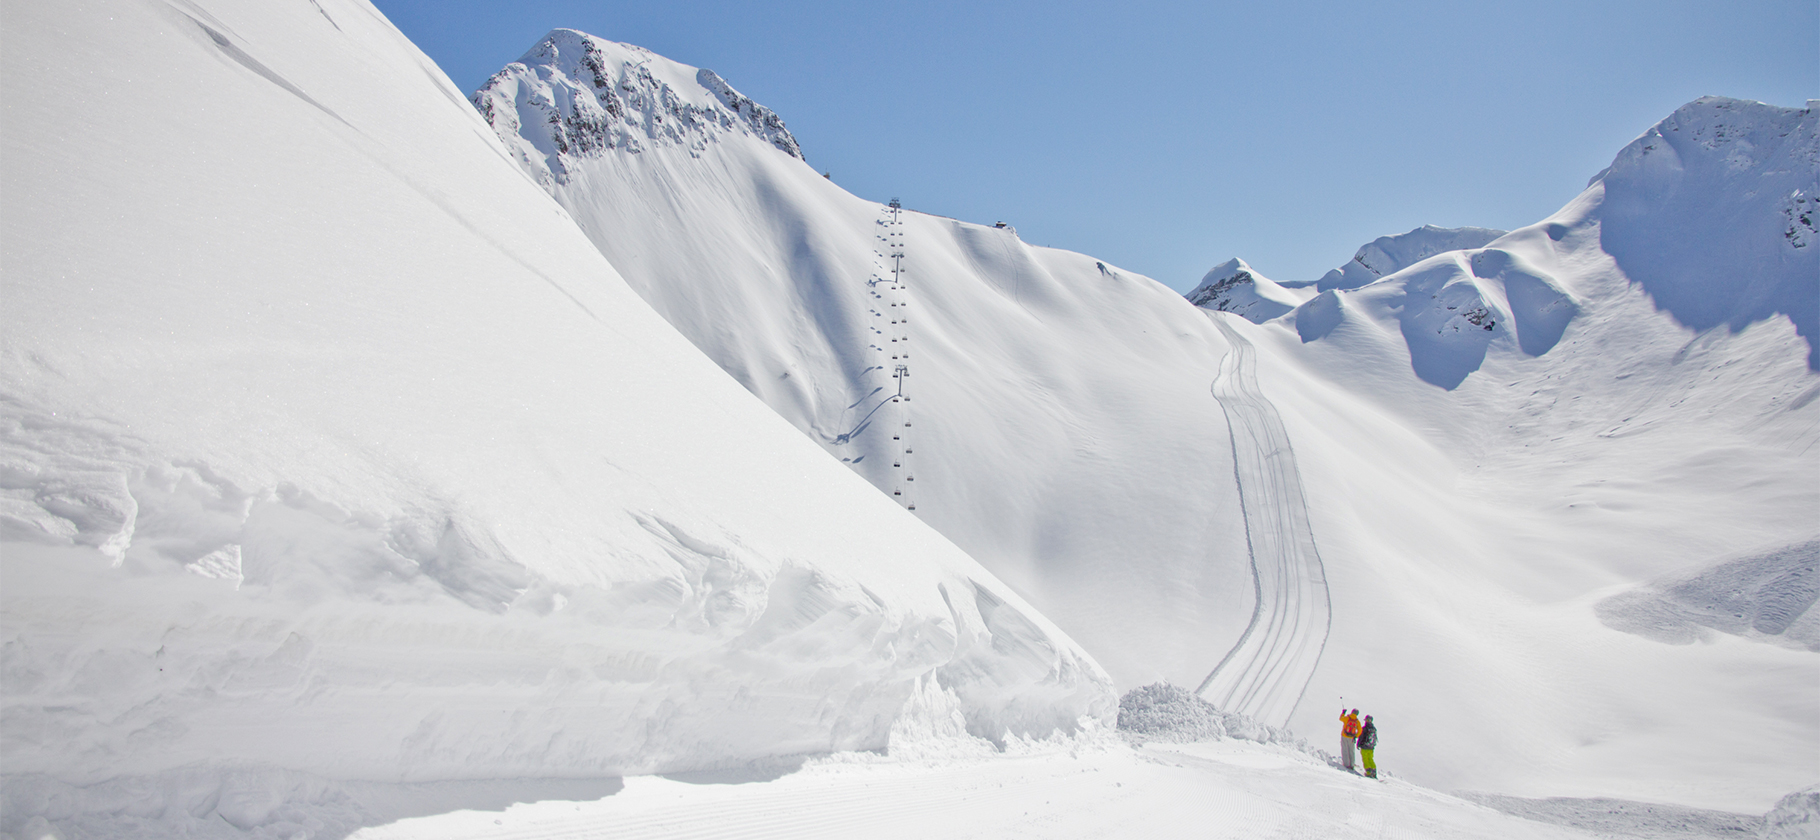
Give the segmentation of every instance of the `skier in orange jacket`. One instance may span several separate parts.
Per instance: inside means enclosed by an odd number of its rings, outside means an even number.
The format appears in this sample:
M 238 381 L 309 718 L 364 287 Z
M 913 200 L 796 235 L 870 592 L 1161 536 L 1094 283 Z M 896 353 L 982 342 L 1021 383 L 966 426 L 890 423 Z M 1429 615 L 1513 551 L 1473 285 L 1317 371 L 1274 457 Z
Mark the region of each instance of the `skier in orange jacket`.
M 1356 739 L 1361 731 L 1361 726 L 1358 709 L 1353 709 L 1349 712 L 1343 708 L 1340 719 L 1343 726 L 1341 748 L 1341 759 L 1343 768 L 1351 772 L 1354 768 L 1354 754 Z

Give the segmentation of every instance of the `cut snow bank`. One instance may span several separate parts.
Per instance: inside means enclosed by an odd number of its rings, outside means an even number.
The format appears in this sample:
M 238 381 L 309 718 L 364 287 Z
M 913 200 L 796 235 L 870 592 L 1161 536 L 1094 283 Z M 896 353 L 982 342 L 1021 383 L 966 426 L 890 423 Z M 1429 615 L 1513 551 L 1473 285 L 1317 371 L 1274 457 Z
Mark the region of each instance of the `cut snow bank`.
M 434 66 L 365 2 L 282 5 L 213 1 L 10 8 L 4 54 L 4 328 L 0 330 L 0 743 L 9 801 L 0 829 L 92 810 L 154 821 L 175 814 L 267 825 L 291 794 L 260 781 L 243 796 L 226 780 L 292 778 L 395 783 L 509 777 L 590 778 L 727 765 L 780 754 L 883 747 L 920 681 L 938 680 L 972 735 L 1036 738 L 1113 716 L 1114 698 L 1105 673 L 1039 613 L 946 540 L 867 487 L 730 380 L 634 294 L 558 206 L 526 179 L 485 123 Z M 70 75 L 71 56 L 106 56 Z

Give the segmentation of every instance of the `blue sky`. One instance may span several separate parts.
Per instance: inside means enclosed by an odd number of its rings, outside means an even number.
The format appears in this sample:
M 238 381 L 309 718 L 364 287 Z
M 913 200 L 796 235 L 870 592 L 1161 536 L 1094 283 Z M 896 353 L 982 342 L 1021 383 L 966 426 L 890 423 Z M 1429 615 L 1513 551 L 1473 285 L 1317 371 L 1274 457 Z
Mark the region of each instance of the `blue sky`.
M 1820 96 L 1820 5 L 1811 0 L 1713 0 L 1338 3 L 1285 1 L 1272 3 L 626 2 L 566 0 L 375 0 L 375 4 L 465 89 L 472 90 L 555 26 L 640 45 L 687 64 L 708 67 L 783 117 L 813 164 L 856 195 L 974 221 L 1013 223 L 1027 242 L 1081 251 L 1186 290 L 1211 266 L 1237 255 L 1278 280 L 1314 279 L 1375 237 L 1423 225 L 1509 227 L 1535 222 L 1569 201 L 1630 140 L 1688 100 L 1711 93 L 1798 107 Z

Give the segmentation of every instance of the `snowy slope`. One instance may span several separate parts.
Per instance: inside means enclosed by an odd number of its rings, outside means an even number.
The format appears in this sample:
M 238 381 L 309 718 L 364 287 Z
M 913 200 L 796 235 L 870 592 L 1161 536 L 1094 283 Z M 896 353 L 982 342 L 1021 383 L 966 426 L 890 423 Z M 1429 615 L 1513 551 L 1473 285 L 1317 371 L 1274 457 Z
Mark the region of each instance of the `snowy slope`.
M 1660 797 L 1755 812 L 1811 778 L 1815 714 L 1810 653 L 1730 637 L 1694 649 L 1667 647 L 1602 624 L 1593 605 L 1679 569 L 1811 538 L 1818 494 L 1807 350 L 1785 317 L 1704 333 L 1655 305 L 1664 298 L 1601 247 L 1599 203 L 1621 165 L 1553 218 L 1516 232 L 1423 228 L 1362 247 L 1356 269 L 1314 289 L 1234 283 L 1265 324 L 1207 314 L 1199 325 L 1155 285 L 1087 257 L 1020 244 L 1013 232 L 912 213 L 858 200 L 821 177 L 747 120 L 702 118 L 702 141 L 666 140 L 642 122 L 601 132 L 631 132 L 639 144 L 598 142 L 554 157 L 554 103 L 579 91 L 647 89 L 646 96 L 711 105 L 702 72 L 614 43 L 558 31 L 473 96 L 522 159 L 647 300 L 752 392 L 886 493 L 910 493 L 916 512 L 1019 589 L 1081 642 L 1126 686 L 1163 678 L 1196 686 L 1255 627 L 1268 629 L 1258 697 L 1285 690 L 1309 659 L 1287 651 L 1320 651 L 1288 719 L 1302 733 L 1328 732 L 1334 698 L 1371 704 L 1395 738 L 1387 750 L 1416 780 L 1524 794 Z M 1295 453 L 1322 579 L 1332 596 L 1332 632 L 1313 633 L 1308 599 L 1262 588 L 1233 429 L 1215 397 L 1221 361 L 1239 347 L 1210 320 L 1219 317 L 1256 353 L 1261 396 L 1279 412 Z M 1796 138 L 1740 170 L 1774 188 L 1756 192 L 1771 205 L 1798 190 L 1804 112 L 1773 109 L 1751 115 Z M 1810 253 L 1750 250 L 1756 264 L 1788 277 Z M 1701 183 L 1727 195 L 1751 195 L 1758 182 Z M 881 434 L 914 419 L 914 447 Z M 1702 222 L 1705 236 L 1733 238 L 1742 228 Z M 1315 567 L 1275 578 L 1312 581 Z
M 1038 750 L 985 759 L 975 756 L 909 763 L 846 754 L 815 761 L 782 778 L 759 780 L 645 777 L 628 779 L 624 788 L 592 802 L 551 801 L 405 820 L 356 833 L 353 840 L 445 840 L 510 837 L 531 840 L 609 836 L 630 839 L 698 836 L 725 838 L 1011 838 L 1034 840 L 1119 837 L 1198 838 L 1316 837 L 1352 840 L 1488 839 L 1585 840 L 1604 835 L 1509 816 L 1452 796 L 1394 780 L 1381 782 L 1339 774 L 1303 754 L 1236 741 L 1142 747 L 1087 744 L 1066 751 Z M 1646 836 L 1694 839 L 1703 835 L 1664 832 Z
M 1008 230 L 891 208 L 848 194 L 732 111 L 697 81 L 711 75 L 632 47 L 558 29 L 472 97 L 531 173 L 542 180 L 635 289 L 698 346 L 790 422 L 881 490 L 916 506 L 916 513 L 1030 598 L 1127 686 L 1163 679 L 1192 686 L 1204 678 L 1245 628 L 1252 592 L 1225 417 L 1209 389 L 1227 345 L 1216 329 L 1178 293 L 1076 253 L 1027 246 Z M 631 115 L 598 128 L 599 141 L 566 141 L 572 151 L 551 157 L 558 131 L 578 121 L 544 103 L 573 103 L 574 114 L 612 113 L 610 93 L 623 100 L 686 103 L 711 111 L 693 118 L 701 133 L 674 137 Z M 905 364 L 907 402 L 897 402 L 896 365 Z M 680 105 L 661 124 L 679 124 L 687 115 Z M 904 276 L 892 272 L 900 248 Z
M 4 328 L 0 330 L 0 571 L 0 750 L 5 756 L 5 831 L 38 814 L 97 808 L 133 820 L 225 820 L 246 828 L 270 824 L 285 798 L 337 796 L 333 782 L 600 776 L 725 765 L 758 756 L 881 746 L 919 680 L 934 679 L 974 733 L 1043 735 L 1113 714 L 1106 675 L 1032 607 L 938 534 L 869 488 L 728 378 L 646 305 L 520 168 L 450 82 L 367 3 L 125 2 L 8 6 L 4 50 Z
M 1233 324 L 1260 346 L 1263 390 L 1284 412 L 1303 470 L 1334 601 L 1334 633 L 1309 693 L 1376 707 L 1398 725 L 1399 744 L 1424 757 L 1426 779 L 1450 773 L 1527 795 L 1585 792 L 1755 810 L 1820 773 L 1812 757 L 1820 752 L 1820 664 L 1801 641 L 1818 585 L 1798 548 L 1820 532 L 1820 388 L 1798 314 L 1820 273 L 1813 251 L 1775 208 L 1812 191 L 1815 111 L 1708 98 L 1687 105 L 1620 154 L 1613 167 L 1555 216 L 1470 249 L 1437 253 L 1354 290 L 1332 288 L 1265 328 Z M 1610 244 L 1645 230 L 1675 230 L 1732 257 L 1727 276 L 1665 270 Z M 1655 138 L 1723 124 L 1730 142 L 1682 147 L 1678 166 L 1652 170 Z M 1765 621 L 1693 623 L 1716 584 L 1736 593 L 1725 607 Z M 1714 297 L 1722 319 L 1678 310 L 1679 300 Z M 1639 195 L 1675 195 L 1698 186 L 1701 201 L 1645 201 Z M 1297 728 L 1324 726 L 1331 712 L 1303 710 Z M 1484 768 L 1490 754 L 1515 772 Z

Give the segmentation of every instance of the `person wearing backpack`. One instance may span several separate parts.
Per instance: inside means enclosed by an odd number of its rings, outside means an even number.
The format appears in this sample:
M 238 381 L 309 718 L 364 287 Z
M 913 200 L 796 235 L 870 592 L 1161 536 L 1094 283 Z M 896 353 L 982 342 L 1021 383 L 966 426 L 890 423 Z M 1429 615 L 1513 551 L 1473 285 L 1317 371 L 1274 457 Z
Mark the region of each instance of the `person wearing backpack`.
M 1377 769 L 1374 759 L 1374 753 L 1378 739 L 1378 731 L 1371 715 L 1365 715 L 1363 726 L 1357 739 L 1357 745 L 1361 756 L 1366 777 L 1377 779 Z

